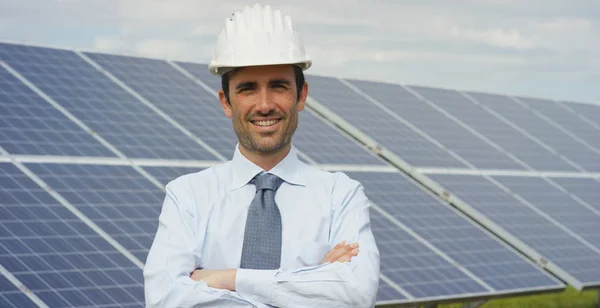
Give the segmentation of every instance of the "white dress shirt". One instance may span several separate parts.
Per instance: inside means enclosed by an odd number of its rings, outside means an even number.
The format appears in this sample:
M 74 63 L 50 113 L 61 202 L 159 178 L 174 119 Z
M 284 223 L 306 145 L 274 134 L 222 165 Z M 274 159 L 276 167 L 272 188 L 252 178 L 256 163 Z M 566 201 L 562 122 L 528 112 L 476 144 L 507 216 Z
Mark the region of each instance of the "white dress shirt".
M 282 238 L 281 267 L 276 270 L 239 269 L 247 212 L 255 193 L 255 186 L 249 183 L 254 176 L 265 171 L 244 157 L 236 146 L 233 159 L 221 165 L 179 177 L 166 185 L 166 196 L 159 219 L 159 226 L 144 269 L 146 306 L 152 307 L 263 307 L 374 307 L 379 284 L 380 256 L 371 230 L 369 212 L 370 203 L 363 191 L 363 186 L 343 173 L 326 172 L 298 160 L 294 146 L 280 163 L 268 172 L 285 180 L 274 196 L 282 218 Z M 236 291 L 211 288 L 205 282 L 192 280 L 189 274 L 197 268 L 214 270 L 237 269 Z M 349 262 L 321 263 L 326 253 L 343 240 L 359 243 L 359 254 Z

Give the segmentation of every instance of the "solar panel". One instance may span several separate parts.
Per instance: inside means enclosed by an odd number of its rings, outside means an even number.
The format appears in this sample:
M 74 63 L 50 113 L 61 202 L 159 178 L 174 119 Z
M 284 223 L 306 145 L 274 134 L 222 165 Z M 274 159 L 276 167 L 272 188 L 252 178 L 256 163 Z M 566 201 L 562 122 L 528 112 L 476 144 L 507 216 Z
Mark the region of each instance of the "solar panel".
M 200 171 L 204 168 L 190 167 L 177 167 L 155 166 L 150 167 L 148 166 L 144 166 L 143 169 L 149 173 L 149 174 L 155 178 L 161 183 L 166 186 L 167 183 L 181 176 L 186 174 L 195 173 Z
M 430 178 L 436 181 L 502 228 L 538 252 L 547 260 L 555 264 L 573 277 L 574 281 L 569 281 L 584 286 L 600 286 L 600 254 L 591 247 L 585 244 L 559 226 L 524 204 L 492 182 L 481 176 L 457 175 L 440 174 L 436 175 L 430 174 Z M 568 277 L 561 277 L 568 280 Z
M 134 169 L 128 166 L 87 165 L 81 164 L 27 164 L 28 168 L 85 215 L 100 227 L 140 260 L 144 262 L 158 226 L 158 218 L 164 197 L 164 192 L 145 178 Z
M 600 125 L 600 105 L 580 103 L 570 103 L 569 102 L 568 107 L 572 109 L 578 114 L 594 122 L 595 123 Z
M 121 151 L 127 156 L 137 158 L 186 159 L 216 159 L 202 147 L 163 119 L 89 64 L 72 52 L 64 50 L 14 45 L 0 42 L 0 58 L 38 87 L 72 114 Z
M 456 153 L 478 168 L 497 169 L 522 169 L 525 168 L 508 156 L 454 121 L 443 113 L 421 100 L 403 88 L 399 85 L 357 80 L 347 80 L 353 85 L 409 122 L 430 136 L 434 138 L 450 150 Z
M 174 62 L 179 66 L 190 73 L 197 78 L 203 83 L 215 91 L 219 91 L 221 88 L 221 79 L 217 76 L 211 74 L 208 70 L 208 65 L 204 64 L 184 62 Z
M 574 195 L 599 211 L 600 211 L 600 178 L 595 179 L 577 178 L 552 178 L 552 180 L 564 188 L 570 193 Z
M 528 109 L 507 97 L 497 95 L 485 94 L 472 94 L 479 102 L 494 110 L 513 123 L 524 129 L 530 134 L 554 149 L 558 153 L 564 156 L 573 162 L 587 170 L 593 172 L 600 171 L 600 154 L 586 147 L 581 143 L 574 139 L 562 130 L 551 124 L 538 116 Z
M 30 307 L 38 307 L 35 303 L 28 298 L 24 293 L 15 287 L 4 275 L 0 275 L 0 307 L 21 307 L 25 308 Z
M 406 300 L 406 298 L 400 293 L 386 282 L 380 279 L 378 292 L 376 301 L 379 303 L 383 302 L 390 301 Z
M 311 110 L 306 109 L 299 113 L 299 124 L 293 139 L 293 144 L 301 151 L 317 163 L 326 164 L 346 164 L 369 165 L 383 165 L 384 163 L 348 137 L 344 135 L 339 131 L 316 116 Z M 178 63 L 192 74 L 217 92 L 221 87 L 220 78 L 214 76 L 209 73 L 206 66 L 197 64 L 187 63 Z M 226 126 L 232 126 L 229 122 Z
M 371 226 L 380 251 L 381 263 L 381 273 L 389 278 L 396 284 L 408 292 L 413 298 L 422 299 L 441 297 L 445 298 L 467 296 L 471 294 L 484 294 L 488 292 L 486 288 L 461 271 L 455 266 L 447 261 L 406 232 L 396 226 L 376 211 L 371 211 Z
M 591 174 L 552 174 L 550 178 L 516 176 L 527 167 L 542 171 L 579 171 L 577 164 L 592 172 L 600 163 L 597 153 L 600 107 L 582 104 L 561 105 L 527 98 L 522 101 L 561 126 L 557 127 L 525 107 L 502 96 L 467 93 L 484 102 L 475 102 L 455 91 L 396 85 L 307 75 L 311 107 L 300 113 L 300 122 L 293 141 L 307 163 L 328 164 L 330 168 L 375 170 L 388 164 L 347 133 L 317 107 L 325 107 L 413 166 L 437 168 L 409 170 L 425 172 L 490 220 L 479 221 L 499 234 L 494 235 L 477 224 L 460 212 L 401 173 L 379 172 L 346 172 L 365 186 L 365 191 L 373 202 L 372 226 L 382 257 L 378 303 L 419 303 L 562 290 L 564 285 L 497 237 L 503 238 L 576 288 L 600 286 L 600 179 L 584 178 Z M 78 54 L 71 51 L 0 43 L 0 58 L 8 69 L 0 68 L 0 153 L 69 156 L 85 156 L 77 163 L 65 163 L 54 157 L 14 157 L 49 185 L 50 195 L 12 164 L 0 163 L 0 264 L 51 307 L 70 306 L 130 307 L 144 305 L 142 270 L 125 255 L 144 261 L 157 227 L 164 191 L 130 166 L 107 164 L 126 163 L 74 122 L 79 120 L 131 159 L 146 158 L 161 160 L 133 160 L 163 185 L 178 177 L 207 167 L 174 167 L 173 159 L 220 160 L 220 156 L 231 157 L 236 141 L 229 119 L 225 118 L 214 94 L 220 87 L 220 78 L 210 75 L 205 64 L 176 62 L 177 69 L 166 61 L 95 53 Z M 0 274 L 0 306 L 30 306 L 34 303 Z M 464 171 L 449 168 L 516 170 L 512 176 L 487 177 L 452 174 Z M 105 232 L 100 235 L 53 197 L 56 192 Z M 183 131 L 188 131 L 210 146 L 206 149 Z M 88 58 L 119 79 L 106 77 Z M 107 241 L 106 234 L 121 244 L 117 249 Z M 432 102 L 425 102 L 410 92 L 415 90 Z M 209 91 L 192 79 L 190 74 L 213 90 Z M 514 195 L 498 187 L 504 184 Z M 509 235 L 497 232 L 501 226 Z M 62 107 L 73 115 L 60 113 Z
M 142 271 L 89 227 L 12 164 L 0 163 L 0 259 L 0 263 L 13 275 L 50 307 L 100 306 L 105 307 L 138 307 L 143 305 L 143 287 Z M 17 301 L 25 300 L 2 287 L 2 297 Z
M 580 203 L 558 188 L 542 178 L 508 176 L 494 177 L 494 179 L 536 207 L 540 209 L 561 224 L 594 246 L 600 251 L 600 212 L 589 205 Z
M 588 122 L 582 120 L 582 118 L 575 113 L 568 110 L 571 107 L 565 108 L 553 101 L 530 98 L 518 98 L 523 103 L 559 125 L 583 140 L 590 145 L 600 150 L 600 121 L 596 127 Z M 571 106 L 572 104 L 567 105 Z
M 456 91 L 423 87 L 411 86 L 411 88 L 430 101 L 440 107 L 477 131 L 531 167 L 536 170 L 551 171 L 576 171 L 575 168 L 564 161 L 559 157 L 535 142 L 523 134 L 518 130 L 467 99 Z
M 377 205 L 386 211 L 397 220 L 408 227 L 449 257 L 483 281 L 492 288 L 489 292 L 526 290 L 532 288 L 557 286 L 558 282 L 521 257 L 514 251 L 498 241 L 468 220 L 456 211 L 445 205 L 438 199 L 424 191 L 404 176 L 398 173 L 385 173 L 357 172 L 348 174 L 358 180 L 364 185 L 367 196 Z M 401 255 L 405 249 L 402 244 L 393 252 Z M 387 266 L 393 266 L 394 262 L 389 262 Z M 388 245 L 380 243 L 382 247 Z M 427 275 L 417 275 L 421 277 Z
M 86 53 L 89 57 L 118 78 L 194 134 L 226 158 L 231 158 L 237 141 L 231 122 L 225 115 L 217 97 L 205 90 L 166 62 L 159 60 L 102 54 Z
M 111 151 L 78 126 L 2 67 L 0 67 L 0 115 L 0 146 L 12 154 L 47 155 L 85 156 L 115 156 Z
M 310 86 L 310 95 L 324 106 L 367 134 L 385 147 L 399 155 L 413 166 L 428 167 L 465 167 L 467 166 L 452 156 L 446 151 L 429 141 L 409 127 L 377 107 L 334 78 L 308 75 L 307 79 Z
M 305 110 L 299 114 L 299 123 L 296 133 L 293 138 L 293 144 L 317 163 L 328 164 L 344 164 L 367 165 L 385 165 L 382 161 L 364 148 L 321 120 L 309 110 Z

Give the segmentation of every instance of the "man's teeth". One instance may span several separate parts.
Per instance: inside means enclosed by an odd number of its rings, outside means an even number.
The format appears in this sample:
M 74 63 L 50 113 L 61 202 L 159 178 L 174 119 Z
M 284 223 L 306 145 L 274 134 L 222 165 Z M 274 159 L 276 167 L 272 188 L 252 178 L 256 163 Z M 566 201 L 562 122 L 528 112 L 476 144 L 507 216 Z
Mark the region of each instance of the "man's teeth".
M 257 125 L 262 126 L 269 126 L 273 125 L 279 121 L 277 120 L 267 120 L 265 121 L 257 121 L 253 122 Z

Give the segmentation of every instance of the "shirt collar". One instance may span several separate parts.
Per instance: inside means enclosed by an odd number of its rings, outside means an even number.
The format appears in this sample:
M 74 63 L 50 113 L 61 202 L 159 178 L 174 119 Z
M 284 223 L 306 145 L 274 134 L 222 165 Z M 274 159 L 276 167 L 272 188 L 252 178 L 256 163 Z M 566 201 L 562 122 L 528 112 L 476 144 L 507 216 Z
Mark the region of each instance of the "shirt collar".
M 306 185 L 306 181 L 302 176 L 302 164 L 297 155 L 297 151 L 293 145 L 287 156 L 269 171 L 269 173 L 276 175 L 289 184 L 304 186 Z M 247 184 L 258 174 L 265 171 L 242 155 L 239 149 L 239 142 L 236 146 L 232 161 L 233 173 L 233 179 L 231 187 L 231 191 L 242 187 Z

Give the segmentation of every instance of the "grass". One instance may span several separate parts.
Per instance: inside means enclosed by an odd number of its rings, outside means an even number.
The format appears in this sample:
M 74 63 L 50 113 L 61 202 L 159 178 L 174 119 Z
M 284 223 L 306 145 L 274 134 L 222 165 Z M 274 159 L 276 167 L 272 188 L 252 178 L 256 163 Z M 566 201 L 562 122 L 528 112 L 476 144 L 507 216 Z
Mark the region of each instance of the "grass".
M 491 300 L 480 306 L 480 308 L 561 308 L 565 307 L 582 308 L 596 308 L 598 304 L 598 291 L 594 290 L 579 292 L 570 287 L 563 292 L 557 293 L 551 293 L 540 295 L 524 296 L 520 297 Z M 437 306 L 440 308 L 459 308 L 463 306 L 463 304 L 445 304 Z
M 491 300 L 478 307 L 482 308 L 572 308 L 598 308 L 598 291 L 594 290 L 579 292 L 569 286 L 564 292 L 550 293 L 538 295 L 524 296 Z M 462 308 L 465 303 L 451 303 L 438 305 L 438 308 Z M 392 305 L 388 306 L 386 304 L 385 308 L 393 308 L 397 306 Z

